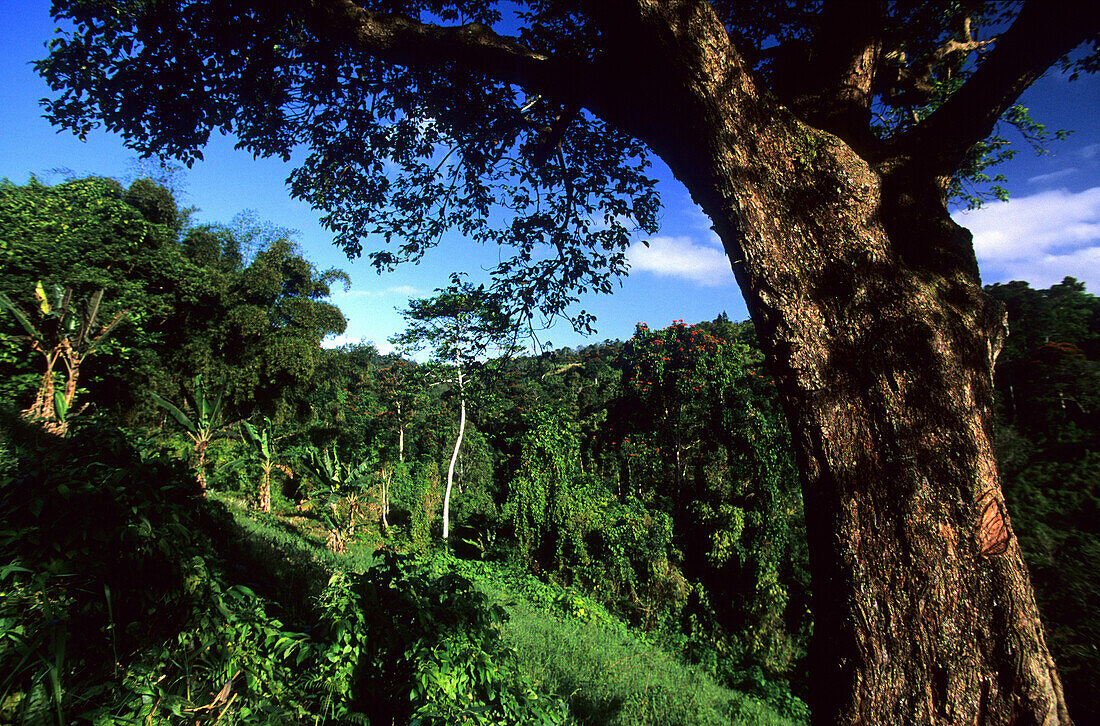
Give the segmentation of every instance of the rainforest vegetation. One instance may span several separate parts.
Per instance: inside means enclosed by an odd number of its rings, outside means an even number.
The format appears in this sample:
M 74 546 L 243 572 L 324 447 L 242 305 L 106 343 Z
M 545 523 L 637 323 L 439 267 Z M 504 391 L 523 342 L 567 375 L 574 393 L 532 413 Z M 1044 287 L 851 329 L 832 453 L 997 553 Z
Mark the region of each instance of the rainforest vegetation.
M 806 650 L 812 623 L 802 500 L 790 437 L 751 325 L 726 319 L 637 326 L 632 339 L 534 353 L 518 349 L 499 299 L 458 276 L 438 295 L 409 305 L 403 350 L 429 349 L 431 362 L 380 353 L 372 345 L 322 347 L 346 322 L 328 296 L 345 274 L 313 267 L 288 232 L 257 222 L 195 226 L 167 189 L 148 178 L 127 184 L 93 177 L 0 187 L 0 577 L 0 723 L 794 724 L 808 721 Z M 1100 302 L 1068 277 L 1046 291 L 1015 282 L 986 289 L 1007 306 L 1012 333 L 997 365 L 998 450 L 1012 522 L 1027 558 L 1071 710 L 1084 714 L 1098 709 L 1100 510 Z
M 295 253 L 272 243 L 222 256 L 223 271 L 180 295 L 184 307 L 212 295 L 227 307 L 197 347 L 165 339 L 150 367 L 189 366 L 188 375 L 149 392 L 148 414 L 133 413 L 128 430 L 157 415 L 178 433 L 201 499 L 223 499 L 235 470 L 245 498 L 264 515 L 280 514 L 280 488 L 321 528 L 327 551 L 350 551 L 374 530 L 382 542 L 446 540 L 446 551 L 467 562 L 466 540 L 483 561 L 523 563 L 535 576 L 584 591 L 724 683 L 762 695 L 787 682 L 794 696 L 769 695 L 782 717 L 800 717 L 795 696 L 805 695 L 815 725 L 1071 723 L 1069 701 L 1044 628 L 1025 553 L 1029 532 L 1016 534 L 998 463 L 994 364 L 1005 338 L 1004 304 L 983 290 L 972 235 L 951 218 L 950 208 L 1008 195 L 995 168 L 1024 142 L 1039 150 L 1069 132 L 1048 129 L 1017 101 L 1047 71 L 1073 78 L 1100 70 L 1096 0 L 1002 2 L 737 0 L 273 0 L 54 0 L 50 11 L 61 27 L 33 67 L 49 87 L 44 117 L 82 140 L 101 128 L 141 155 L 191 165 L 218 134 L 255 156 L 293 162 L 286 184 L 350 257 L 363 255 L 381 271 L 419 260 L 453 233 L 495 249 L 480 281 L 457 277 L 437 295 L 409 304 L 407 349 L 422 348 L 435 365 L 414 367 L 423 401 L 404 401 L 389 422 L 369 364 L 343 369 L 306 343 L 335 324 L 321 302 L 336 273 L 293 271 Z M 630 244 L 658 231 L 662 209 L 657 159 L 680 182 L 719 239 L 756 333 L 727 332 L 722 322 L 639 331 L 589 384 L 580 359 L 508 355 L 507 321 L 570 320 L 577 331 L 592 330 L 579 296 L 609 291 L 627 270 Z M 322 712 L 340 705 L 343 720 L 505 720 L 557 709 L 474 668 L 479 690 L 460 685 L 418 654 L 465 665 L 494 650 L 483 638 L 394 651 L 376 634 L 333 663 L 397 660 L 378 689 L 368 668 L 327 679 Z M 27 407 L 45 433 L 73 438 L 94 368 L 127 333 L 105 290 L 32 282 L 41 328 L 14 301 L 4 304 L 60 379 L 41 378 Z M 1069 418 L 1094 410 L 1047 382 L 1005 384 L 1027 482 L 1050 455 L 1083 461 Z M 423 593 L 397 564 L 389 581 L 356 580 L 357 602 L 331 592 L 324 601 L 356 614 L 391 590 Z M 1029 429 L 1029 399 L 1054 389 L 1067 421 L 1056 438 Z M 576 719 L 590 685 L 552 685 L 549 679 L 527 685 L 559 694 Z M 230 672 L 203 714 L 241 693 Z M 444 713 L 451 692 L 467 694 L 468 712 Z M 790 434 L 786 439 L 768 395 L 771 379 Z M 805 570 L 809 571 L 814 623 L 805 626 Z M 362 693 L 399 700 L 372 712 Z M 162 315 L 133 321 L 155 338 Z M 344 636 L 306 624 L 308 641 Z M 804 504 L 791 503 L 793 459 Z M 225 434 L 241 438 L 241 451 L 225 451 Z M 599 700 L 625 714 L 625 696 Z M 457 611 L 446 592 L 426 596 Z M 650 683 L 646 694 L 676 691 Z

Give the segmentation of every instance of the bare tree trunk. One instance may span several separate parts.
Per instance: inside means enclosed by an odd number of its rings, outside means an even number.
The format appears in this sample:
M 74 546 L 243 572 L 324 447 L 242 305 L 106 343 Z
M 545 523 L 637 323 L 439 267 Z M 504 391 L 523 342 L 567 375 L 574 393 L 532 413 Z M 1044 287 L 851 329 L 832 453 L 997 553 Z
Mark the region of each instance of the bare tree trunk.
M 398 442 L 399 454 L 399 462 L 404 463 L 404 449 L 405 427 L 402 416 L 402 410 L 401 403 L 397 402 L 396 407 L 398 416 L 399 436 Z
M 388 531 L 388 517 L 390 485 L 392 481 L 393 469 L 383 465 L 380 478 L 380 488 L 381 526 L 383 534 Z
M 458 375 L 460 394 L 460 425 L 453 452 L 450 460 L 444 497 L 443 512 L 443 540 L 447 541 L 449 534 L 449 506 L 452 489 L 454 472 L 464 434 L 466 419 L 465 397 L 462 391 L 462 373 L 460 367 Z

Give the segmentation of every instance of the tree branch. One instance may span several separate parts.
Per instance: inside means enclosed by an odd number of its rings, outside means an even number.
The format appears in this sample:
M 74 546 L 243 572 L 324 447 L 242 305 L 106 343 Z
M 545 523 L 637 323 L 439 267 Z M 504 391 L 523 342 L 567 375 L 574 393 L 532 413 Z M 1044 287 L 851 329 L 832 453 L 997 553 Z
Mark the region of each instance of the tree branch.
M 1063 3 L 1051 3 L 1045 0 L 1028 0 L 1012 25 L 968 81 L 937 110 L 894 142 L 886 166 L 914 163 L 935 176 L 949 176 L 957 170 L 972 145 L 991 135 L 996 123 L 1026 89 L 1054 63 L 1100 30 L 1100 14 L 1096 14 L 1093 0 L 1075 0 Z
M 862 133 L 866 137 L 872 98 L 872 80 L 887 4 L 881 0 L 830 0 L 824 4 L 816 31 L 811 41 L 801 54 L 795 53 L 785 64 L 782 57 L 777 58 L 774 77 L 776 94 L 809 123 L 839 135 L 851 144 L 870 140 L 856 137 Z
M 372 11 L 360 7 L 351 0 L 312 0 L 311 30 L 321 38 L 334 38 L 369 56 L 410 68 L 429 69 L 455 67 L 551 96 L 560 101 L 585 105 L 593 97 L 595 78 L 576 59 L 555 57 L 537 52 L 481 23 L 470 23 L 459 26 L 443 26 L 419 22 L 397 14 Z
M 906 54 L 900 50 L 895 50 L 887 54 L 885 66 L 878 71 L 875 80 L 876 90 L 882 93 L 883 102 L 894 107 L 912 107 L 929 103 L 935 92 L 935 73 L 938 66 L 955 55 L 964 54 L 960 65 L 970 53 L 997 42 L 999 37 L 978 41 L 973 38 L 971 27 L 972 18 L 966 15 L 962 20 L 958 38 L 952 38 L 931 53 L 924 63 L 906 67 Z

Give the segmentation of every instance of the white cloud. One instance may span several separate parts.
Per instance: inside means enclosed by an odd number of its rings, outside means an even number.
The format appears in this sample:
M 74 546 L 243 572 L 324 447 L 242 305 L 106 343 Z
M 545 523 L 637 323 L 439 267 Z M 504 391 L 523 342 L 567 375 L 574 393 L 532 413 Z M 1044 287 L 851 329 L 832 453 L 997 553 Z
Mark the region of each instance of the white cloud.
M 1052 181 L 1077 173 L 1077 168 L 1073 167 L 1069 167 L 1061 170 L 1028 178 L 1029 184 L 1046 184 Z
M 706 243 L 700 244 L 686 236 L 673 237 L 657 237 L 650 239 L 648 248 L 639 242 L 631 246 L 627 257 L 632 269 L 649 272 L 661 276 L 675 277 L 695 282 L 705 287 L 714 287 L 734 282 L 730 264 L 724 252 Z
M 1100 286 L 1100 186 L 1078 192 L 1070 192 L 1064 189 L 1051 190 L 1025 197 L 1015 198 L 1006 203 L 993 203 L 981 209 L 957 214 L 955 219 L 973 232 L 975 250 L 986 283 L 1014 280 L 1025 280 L 1037 288 L 1049 287 L 1069 275 L 1087 283 L 1092 287 Z
M 1100 156 L 1100 143 L 1083 146 L 1078 152 L 1079 156 L 1083 159 L 1090 160 Z
M 352 335 L 343 334 L 324 339 L 321 344 L 323 348 L 330 349 L 338 348 L 347 345 L 373 345 L 380 354 L 385 355 L 395 352 L 396 348 L 393 344 L 387 341 L 376 343 L 372 340 L 366 337 L 359 337 Z
M 368 298 L 409 297 L 420 294 L 416 288 L 408 285 L 400 285 L 398 286 L 393 286 L 380 290 L 371 290 L 353 289 L 346 291 L 338 291 L 333 293 L 333 297 L 354 298 Z

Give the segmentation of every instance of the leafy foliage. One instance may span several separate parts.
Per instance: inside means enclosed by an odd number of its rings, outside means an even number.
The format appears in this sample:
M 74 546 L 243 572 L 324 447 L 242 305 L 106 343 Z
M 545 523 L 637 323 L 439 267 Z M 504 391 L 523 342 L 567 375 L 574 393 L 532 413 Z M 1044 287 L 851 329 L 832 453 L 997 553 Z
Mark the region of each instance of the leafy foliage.
M 702 622 L 721 622 L 736 636 L 747 663 L 758 663 L 773 673 L 786 671 L 803 652 L 808 625 L 805 554 L 797 544 L 801 525 L 801 493 L 786 429 L 769 378 L 758 372 L 763 362 L 748 329 L 719 320 L 710 325 L 688 326 L 678 322 L 657 332 L 641 324 L 622 352 L 624 394 L 612 415 L 613 441 L 623 456 L 623 490 L 672 516 L 676 544 L 688 578 L 699 583 L 689 609 L 709 613 Z M 737 598 L 737 593 L 753 592 L 752 598 Z
M 40 280 L 47 291 L 55 286 L 72 289 L 72 303 L 100 294 L 99 319 L 109 323 L 124 310 L 128 312 L 111 333 L 110 341 L 81 369 L 91 397 L 125 416 L 130 423 L 147 423 L 156 412 L 147 391 L 169 392 L 200 374 L 227 381 L 226 405 L 247 417 L 259 403 L 268 415 L 284 417 L 293 410 L 321 357 L 319 343 L 327 334 L 343 332 L 345 322 L 338 309 L 326 301 L 331 285 L 347 278 L 340 270 L 317 271 L 301 255 L 283 231 L 254 230 L 255 226 L 190 228 L 167 188 L 142 178 L 125 188 L 114 180 L 92 177 L 49 186 L 34 180 L 24 186 L 0 184 L 0 249 L 5 271 L 0 292 L 21 306 Z M 4 338 L 0 346 L 1 391 L 20 401 L 39 386 L 32 362 L 21 355 L 16 337 L 24 332 L 6 314 L 0 322 Z M 250 240 L 255 246 L 247 266 L 240 248 Z
M 328 663 L 317 675 L 318 683 L 333 704 L 333 714 L 343 720 L 352 712 L 336 707 L 338 701 L 358 709 L 373 722 L 412 722 L 433 724 L 564 723 L 564 707 L 556 699 L 541 697 L 517 669 L 513 653 L 500 641 L 499 624 L 505 614 L 462 577 L 438 571 L 389 555 L 378 566 L 354 581 L 335 575 L 321 600 L 329 619 L 325 624 L 331 646 L 321 660 Z
M 81 365 L 105 340 L 125 315 L 125 311 L 120 312 L 97 332 L 95 327 L 104 290 L 100 289 L 92 294 L 83 310 L 77 311 L 72 289 L 63 289 L 58 285 L 52 285 L 49 294 L 39 281 L 34 290 L 39 314 L 37 326 L 4 294 L 0 292 L 0 307 L 10 312 L 25 330 L 33 351 L 40 353 L 45 360 L 45 367 L 34 403 L 26 412 L 27 417 L 40 423 L 48 431 L 62 435 L 67 431 L 69 414 L 76 395 Z M 60 389 L 56 388 L 54 371 L 59 360 L 65 368 L 65 384 Z
M 1094 594 L 1100 587 L 1094 564 L 1100 551 L 1100 480 L 1097 476 L 1100 431 L 1100 302 L 1072 277 L 1046 290 L 1033 290 L 1023 281 L 988 287 L 986 291 L 1006 305 L 1011 333 L 998 362 L 996 380 L 1002 414 L 998 435 L 998 451 L 1006 498 L 1013 514 L 1013 524 L 1031 569 L 1052 652 L 1057 659 L 1072 714 L 1086 714 L 1098 707 L 1100 660 L 1092 646 L 1100 632 L 1100 615 Z
M 169 458 L 142 454 L 143 441 L 129 442 L 117 433 L 80 431 L 68 441 L 38 441 L 12 421 L 3 422 L 4 445 L 19 458 L 0 470 L 0 494 L 6 515 L 0 547 L 5 583 L 0 600 L 0 661 L 5 717 L 34 723 L 47 707 L 55 721 L 115 722 L 128 719 L 162 722 L 226 710 L 238 697 L 249 704 L 234 709 L 240 723 L 264 723 L 270 712 L 286 714 L 293 705 L 282 699 L 289 657 L 303 640 L 267 615 L 263 603 L 247 588 L 228 582 L 221 561 L 213 554 L 208 533 L 225 525 L 210 511 L 194 509 L 191 479 Z
M 529 560 L 541 546 L 543 538 L 550 534 L 551 523 L 562 516 L 560 499 L 565 497 L 578 475 L 579 454 L 576 432 L 560 417 L 548 411 L 539 411 L 535 416 L 530 429 L 520 442 L 519 469 L 509 488 L 507 507 L 518 544 Z
M 310 498 L 313 512 L 322 520 L 329 534 L 327 545 L 335 552 L 345 552 L 349 540 L 354 537 L 357 525 L 367 516 L 367 507 L 374 502 L 373 492 L 368 490 L 368 482 L 372 479 L 374 461 L 362 460 L 357 463 L 341 461 L 336 450 L 319 452 L 311 449 L 308 460 L 300 461 L 300 466 L 318 483 Z
M 472 74 L 389 68 L 377 62 L 363 63 L 341 43 L 312 33 L 307 25 L 274 5 L 262 11 L 219 2 L 189 9 L 161 7 L 155 22 L 134 24 L 141 11 L 137 6 L 57 8 L 58 12 L 86 28 L 87 33 L 56 37 L 40 70 L 56 90 L 75 82 L 83 89 L 50 106 L 50 118 L 84 135 L 100 116 L 108 129 L 128 132 L 136 150 L 177 156 L 190 164 L 215 128 L 237 133 L 245 146 L 260 154 L 289 158 L 290 149 L 304 143 L 310 151 L 290 179 L 293 193 L 325 213 L 322 220 L 350 254 L 359 254 L 365 237 L 378 233 L 395 246 L 370 255 L 379 269 L 421 258 L 447 228 L 458 228 L 466 238 L 512 248 L 498 266 L 498 292 L 524 312 L 557 315 L 577 299 L 572 287 L 610 291 L 613 278 L 625 272 L 625 252 L 633 226 L 655 231 L 658 203 L 641 144 L 601 120 L 538 95 L 524 96 Z M 442 18 L 497 22 L 502 14 L 489 3 L 430 4 L 428 10 Z M 188 98 L 182 105 L 161 93 L 162 86 L 144 71 L 160 65 L 159 50 L 177 47 L 174 99 Z M 147 134 L 134 119 L 167 113 L 172 122 Z M 551 40 L 541 22 L 533 29 L 533 43 Z M 569 129 L 551 141 L 548 131 L 566 120 Z M 563 251 L 547 258 L 537 252 L 545 244 Z M 479 120 L 494 119 L 487 139 Z M 102 65 L 83 62 L 92 56 L 112 59 Z M 582 311 L 576 323 L 583 328 L 591 320 Z M 94 50 L 102 44 L 111 49 L 105 56 Z
M 49 442 L 8 414 L 0 457 L 0 581 L 0 687 L 5 720 L 134 718 L 166 723 L 205 717 L 243 723 L 345 722 L 381 717 L 439 722 L 703 723 L 804 720 L 802 657 L 809 620 L 801 506 L 785 425 L 750 329 L 727 321 L 638 329 L 631 340 L 494 360 L 465 356 L 464 393 L 477 402 L 455 465 L 457 555 L 431 553 L 428 544 L 443 501 L 443 470 L 452 456 L 456 388 L 443 369 L 381 355 L 369 345 L 320 350 L 320 328 L 281 328 L 298 342 L 285 348 L 279 331 L 253 341 L 272 350 L 258 369 L 239 370 L 226 342 L 249 328 L 227 321 L 307 319 L 328 283 L 273 238 L 243 236 L 228 229 L 188 230 L 152 183 L 125 190 L 98 179 L 53 186 L 6 187 L 8 211 L 87 196 L 86 245 L 99 244 L 98 209 L 142 215 L 142 233 L 164 235 L 158 259 L 195 274 L 164 299 L 142 279 L 122 280 L 103 296 L 104 311 L 124 297 L 137 305 L 97 356 L 113 364 L 89 368 L 82 398 L 98 405 L 95 419 L 77 419 L 70 440 Z M 1095 555 L 1098 309 L 1081 284 L 1071 279 L 1046 291 L 1015 283 L 990 288 L 1008 306 L 1013 332 L 998 368 L 1003 473 L 1017 531 L 1028 555 L 1072 708 L 1091 703 L 1096 622 L 1090 561 Z M 209 444 L 210 501 L 202 501 L 178 460 L 194 450 L 195 440 L 147 426 L 149 415 L 112 417 L 101 401 L 118 364 L 169 350 L 148 328 L 141 296 L 180 303 L 171 353 L 141 395 L 192 434 L 253 408 L 239 399 L 286 379 L 284 417 L 240 425 L 241 437 Z M 244 511 L 232 485 L 262 500 L 280 455 L 299 506 L 274 489 L 272 513 Z M 193 363 L 203 374 L 178 407 L 154 392 L 171 390 Z M 458 281 L 452 293 L 491 303 L 496 293 Z M 43 250 L 27 243 L 14 249 L 15 270 Z M 100 279 L 60 265 L 81 291 Z M 226 392 L 207 384 L 229 370 Z M 22 363 L 2 358 L 16 378 Z M 266 374 L 285 364 L 292 377 Z

